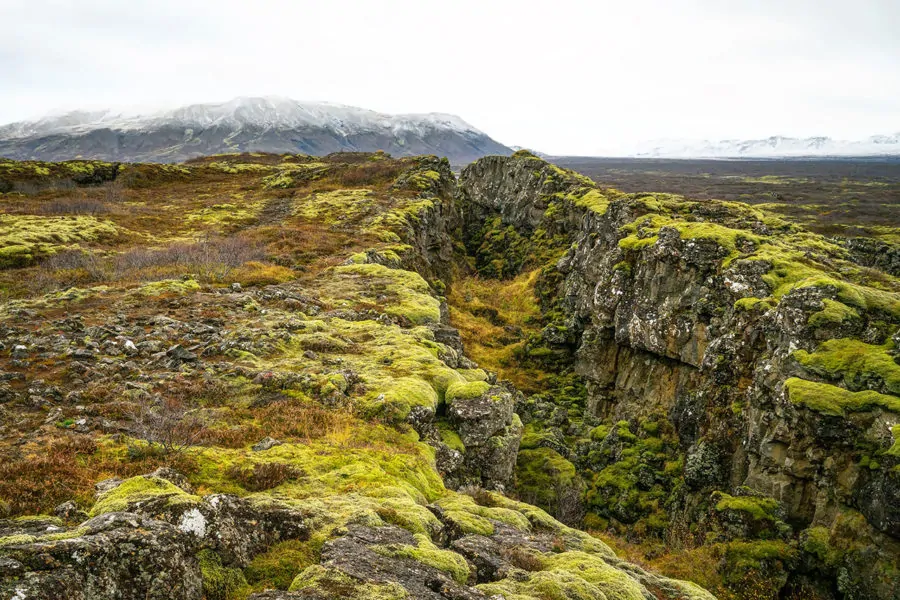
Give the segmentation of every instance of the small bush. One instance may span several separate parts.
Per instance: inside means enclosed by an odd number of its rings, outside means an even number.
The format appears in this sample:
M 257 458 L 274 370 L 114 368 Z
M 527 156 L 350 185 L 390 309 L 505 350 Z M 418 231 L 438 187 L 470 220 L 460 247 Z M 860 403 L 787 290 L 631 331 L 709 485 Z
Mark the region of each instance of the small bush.
M 133 409 L 130 415 L 131 426 L 135 437 L 146 442 L 150 453 L 159 452 L 163 455 L 180 453 L 199 443 L 206 431 L 206 424 L 198 415 L 178 399 L 168 398 L 151 405 L 142 403 Z
M 236 481 L 249 491 L 257 492 L 274 488 L 289 480 L 302 476 L 302 472 L 288 463 L 262 463 L 251 466 L 232 465 L 226 472 L 227 477 Z
M 517 568 L 527 571 L 539 571 L 543 570 L 543 563 L 540 557 L 524 548 L 520 547 L 514 547 L 504 551 L 504 558 Z

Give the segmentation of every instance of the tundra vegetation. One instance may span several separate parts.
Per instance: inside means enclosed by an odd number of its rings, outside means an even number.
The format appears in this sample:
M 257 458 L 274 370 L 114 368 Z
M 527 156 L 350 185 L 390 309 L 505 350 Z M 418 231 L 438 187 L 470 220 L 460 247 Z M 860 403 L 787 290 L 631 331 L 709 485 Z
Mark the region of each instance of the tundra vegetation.
M 511 158 L 488 157 L 454 176 L 447 161 L 432 157 L 394 159 L 382 153 L 341 153 L 322 157 L 264 154 L 219 155 L 177 165 L 0 161 L 0 590 L 24 598 L 389 598 L 624 599 L 897 598 L 900 448 L 900 282 L 842 240 L 813 234 L 786 215 L 739 203 L 620 192 L 521 151 Z

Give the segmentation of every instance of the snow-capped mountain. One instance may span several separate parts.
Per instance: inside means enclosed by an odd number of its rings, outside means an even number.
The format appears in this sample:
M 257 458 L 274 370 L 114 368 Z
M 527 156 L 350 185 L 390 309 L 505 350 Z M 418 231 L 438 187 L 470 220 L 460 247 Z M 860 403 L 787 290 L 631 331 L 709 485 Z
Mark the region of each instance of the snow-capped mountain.
M 0 126 L 0 155 L 20 159 L 62 160 L 79 157 L 119 161 L 156 161 L 173 162 L 208 154 L 239 151 L 297 152 L 318 155 L 339 151 L 367 151 L 384 150 L 395 155 L 435 154 L 448 157 L 453 163 L 465 163 L 487 154 L 508 154 L 512 151 L 454 115 L 438 113 L 390 115 L 360 108 L 328 103 L 301 102 L 281 97 L 243 97 L 222 103 L 197 104 L 165 111 L 140 114 L 111 110 L 69 112 L 36 120 Z
M 838 140 L 827 137 L 794 138 L 790 137 L 776 136 L 758 140 L 724 140 L 720 141 L 698 140 L 660 140 L 642 145 L 628 154 L 639 157 L 682 158 L 751 158 L 848 157 L 900 156 L 900 132 L 892 135 L 877 135 L 861 140 Z

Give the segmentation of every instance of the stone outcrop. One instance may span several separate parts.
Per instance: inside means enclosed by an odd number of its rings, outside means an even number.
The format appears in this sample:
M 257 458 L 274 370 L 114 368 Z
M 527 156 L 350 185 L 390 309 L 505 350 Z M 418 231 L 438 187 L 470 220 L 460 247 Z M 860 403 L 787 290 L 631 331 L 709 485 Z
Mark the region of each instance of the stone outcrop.
M 882 374 L 899 368 L 890 366 L 891 337 L 900 327 L 899 295 L 866 284 L 865 275 L 852 268 L 864 243 L 854 242 L 850 251 L 745 205 L 714 201 L 699 203 L 663 194 L 622 194 L 602 189 L 524 152 L 511 158 L 487 157 L 464 169 L 458 190 L 470 254 L 489 250 L 479 264 L 487 269 L 492 259 L 526 263 L 557 235 L 558 252 L 543 273 L 544 311 L 555 314 L 553 326 L 545 329 L 544 344 L 572 349 L 571 365 L 588 386 L 581 419 L 551 424 L 534 416 L 534 405 L 523 412 L 523 420 L 585 440 L 574 447 L 558 448 L 594 484 L 587 500 L 603 518 L 629 523 L 640 519 L 640 507 L 625 511 L 623 501 L 629 494 L 662 489 L 668 526 L 707 520 L 717 510 L 708 500 L 711 490 L 766 496 L 779 506 L 795 537 L 808 530 L 827 531 L 835 548 L 855 544 L 868 549 L 855 553 L 835 550 L 827 568 L 835 594 L 848 598 L 897 598 L 898 589 L 888 576 L 900 556 L 900 535 L 895 514 L 900 473 L 895 438 L 900 416 L 900 391 L 875 374 L 846 375 L 844 349 L 877 357 Z M 639 459 L 627 473 L 621 450 L 663 440 L 660 427 L 675 436 L 666 450 L 669 467 Z M 505 227 L 524 239 L 531 256 L 512 256 L 489 246 L 492 234 Z M 483 224 L 499 217 L 488 230 Z

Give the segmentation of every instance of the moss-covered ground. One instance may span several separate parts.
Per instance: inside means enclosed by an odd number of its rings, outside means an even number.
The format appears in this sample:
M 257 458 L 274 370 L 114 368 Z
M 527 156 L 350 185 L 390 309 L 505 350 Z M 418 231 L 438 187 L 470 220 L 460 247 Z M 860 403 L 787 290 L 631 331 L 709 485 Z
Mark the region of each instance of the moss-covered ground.
M 446 210 L 453 184 L 446 163 L 432 158 L 393 160 L 380 155 L 334 156 L 318 160 L 288 155 L 231 155 L 202 159 L 178 166 L 121 165 L 90 184 L 72 183 L 71 168 L 39 163 L 0 163 L 16 179 L 0 199 L 8 255 L 29 256 L 0 265 L 4 344 L 0 370 L 14 375 L 0 385 L 5 420 L 0 433 L 0 511 L 14 515 L 45 513 L 70 499 L 92 517 L 146 503 L 192 504 L 213 493 L 234 494 L 255 503 L 277 503 L 305 513 L 309 537 L 275 543 L 240 569 L 209 549 L 198 555 L 205 598 L 235 600 L 266 588 L 302 590 L 311 586 L 349 598 L 406 598 L 397 584 L 359 583 L 319 565 L 322 546 L 350 525 L 399 526 L 415 535 L 415 544 L 378 548 L 382 555 L 418 561 L 466 584 L 472 573 L 463 557 L 441 546 L 442 517 L 465 533 L 491 535 L 502 526 L 526 534 L 539 531 L 564 541 L 572 556 L 541 559 L 542 577 L 581 589 L 628 589 L 635 581 L 601 560 L 615 556 L 603 542 L 560 523 L 539 508 L 493 493 L 489 503 L 446 489 L 435 466 L 435 452 L 406 421 L 415 409 L 441 413 L 452 402 L 479 396 L 491 387 L 483 369 L 448 367 L 459 362 L 457 351 L 438 340 L 445 288 L 433 267 L 414 252 L 420 225 Z M 494 327 L 521 327 L 513 336 L 523 341 L 541 325 L 533 292 L 539 273 L 531 272 L 507 285 Z M 477 329 L 492 285 L 466 279 L 452 293 L 472 296 L 471 312 L 454 311 L 453 323 L 468 317 Z M 514 376 L 514 350 L 503 365 L 488 342 L 473 358 L 517 380 L 525 390 L 551 389 L 556 383 Z M 164 465 L 186 475 L 192 494 L 150 473 Z M 452 449 L 465 450 L 457 432 L 439 420 L 439 435 Z M 94 484 L 111 476 L 125 479 L 118 487 L 95 496 Z M 44 540 L 20 536 L 0 539 L 2 546 Z M 281 443 L 260 452 L 251 447 L 267 436 Z M 600 200 L 588 195 L 576 200 L 600 209 Z
M 627 276 L 664 235 L 717 246 L 722 270 L 740 261 L 762 261 L 770 294 L 738 301 L 735 311 L 769 311 L 797 288 L 818 287 L 835 291 L 809 319 L 809 328 L 828 330 L 876 313 L 886 329 L 900 316 L 897 280 L 852 263 L 843 248 L 761 208 L 723 202 L 713 224 L 700 203 L 665 194 L 629 196 L 600 188 L 581 176 L 548 164 L 535 174 L 570 190 L 548 197 L 544 223 L 526 237 L 498 218 L 485 221 L 470 247 L 453 247 L 459 260 L 452 278 L 423 256 L 441 241 L 421 238 L 422 227 L 449 213 L 452 186 L 447 165 L 430 158 L 393 160 L 381 155 L 312 157 L 246 154 L 211 157 L 179 165 L 110 165 L 83 161 L 59 164 L 0 161 L 0 335 L 0 401 L 0 516 L 45 513 L 71 499 L 92 516 L 123 509 L 137 501 L 192 503 L 221 492 L 297 508 L 309 516 L 309 539 L 282 541 L 237 570 L 209 550 L 199 557 L 207 598 L 236 599 L 256 590 L 319 587 L 357 598 L 404 598 L 395 584 L 355 584 L 319 565 L 322 546 L 349 524 L 400 526 L 415 535 L 416 544 L 379 548 L 384 556 L 418 560 L 461 583 L 471 579 L 471 567 L 440 544 L 442 519 L 464 534 L 494 535 L 499 529 L 551 533 L 563 541 L 559 552 L 528 555 L 528 571 L 481 586 L 483 592 L 512 598 L 639 598 L 634 580 L 613 566 L 613 553 L 605 543 L 552 517 L 589 528 L 634 562 L 707 587 L 725 599 L 768 598 L 802 552 L 836 564 L 853 549 L 840 529 L 811 528 L 802 540 L 782 540 L 777 503 L 772 498 L 721 493 L 705 501 L 712 515 L 748 518 L 765 533 L 747 540 L 701 539 L 705 528 L 673 533 L 674 498 L 684 485 L 684 455 L 670 420 L 660 413 L 635 422 L 586 418 L 586 384 L 572 369 L 575 340 L 557 293 L 557 262 L 570 247 L 558 230 L 573 209 L 596 218 L 611 213 L 617 201 L 640 202 L 646 213 L 619 230 L 624 258 L 614 270 Z M 442 414 L 452 402 L 479 396 L 491 387 L 488 370 L 521 389 L 525 428 L 509 494 L 470 495 L 446 490 L 435 465 L 435 452 L 407 423 L 412 414 Z M 836 338 L 793 354 L 799 376 L 783 382 L 791 405 L 837 418 L 858 411 L 900 411 L 896 348 L 883 336 L 883 344 Z M 188 447 L 175 450 L 147 432 L 139 407 L 167 407 L 185 423 L 203 423 Z M 440 324 L 447 313 L 477 369 L 459 367 L 458 351 L 440 340 Z M 186 474 L 194 493 L 147 475 L 163 465 Z M 458 433 L 439 418 L 436 434 L 451 450 L 466 451 Z M 118 488 L 95 498 L 94 484 L 111 476 L 126 479 Z M 251 447 L 268 435 L 282 442 L 262 452 Z M 897 456 L 900 436 L 894 426 L 892 447 L 877 456 Z M 45 540 L 20 537 L 0 538 L 0 546 Z M 704 597 L 693 587 L 683 583 L 682 597 Z

